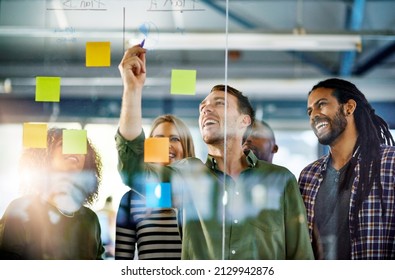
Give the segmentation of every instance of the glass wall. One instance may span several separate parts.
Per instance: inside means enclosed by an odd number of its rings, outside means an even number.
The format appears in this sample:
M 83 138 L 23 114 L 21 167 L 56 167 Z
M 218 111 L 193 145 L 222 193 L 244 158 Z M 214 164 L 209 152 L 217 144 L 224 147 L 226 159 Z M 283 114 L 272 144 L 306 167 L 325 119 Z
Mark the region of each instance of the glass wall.
M 140 43 L 146 50 L 147 78 L 143 89 L 142 106 L 143 128 L 147 136 L 154 118 L 163 114 L 173 114 L 185 121 L 193 137 L 197 158 L 205 163 L 208 151 L 198 127 L 199 105 L 214 85 L 223 84 L 235 87 L 249 97 L 259 119 L 266 120 L 273 128 L 280 151 L 274 155 L 273 163 L 288 168 L 296 178 L 305 166 L 320 156 L 320 149 L 315 136 L 309 127 L 306 106 L 307 93 L 316 82 L 330 76 L 343 76 L 356 82 L 377 107 L 377 111 L 393 128 L 395 124 L 394 67 L 390 56 L 387 64 L 370 65 L 393 47 L 394 38 L 372 37 L 352 40 L 352 46 L 345 49 L 328 49 L 332 38 L 323 46 L 317 41 L 294 41 L 307 33 L 314 35 L 343 34 L 351 30 L 343 27 L 349 20 L 349 1 L 244 1 L 153 0 L 0 0 L 0 217 L 12 200 L 21 196 L 18 164 L 23 148 L 31 141 L 23 137 L 28 134 L 23 124 L 40 124 L 72 130 L 85 131 L 103 158 L 103 179 L 98 198 L 91 208 L 96 211 L 103 207 L 108 196 L 113 197 L 113 207 L 117 212 L 120 199 L 130 188 L 123 183 L 117 169 L 118 157 L 114 140 L 121 110 L 123 89 L 121 75 L 118 67 L 126 50 Z M 394 27 L 392 1 L 368 1 L 370 7 L 366 9 L 369 19 L 364 27 L 377 35 L 377 29 L 388 30 Z M 363 43 L 365 50 L 354 50 Z M 285 39 L 271 35 L 286 35 Z M 380 8 L 376 2 L 385 2 Z M 223 222 L 229 218 L 224 213 Z

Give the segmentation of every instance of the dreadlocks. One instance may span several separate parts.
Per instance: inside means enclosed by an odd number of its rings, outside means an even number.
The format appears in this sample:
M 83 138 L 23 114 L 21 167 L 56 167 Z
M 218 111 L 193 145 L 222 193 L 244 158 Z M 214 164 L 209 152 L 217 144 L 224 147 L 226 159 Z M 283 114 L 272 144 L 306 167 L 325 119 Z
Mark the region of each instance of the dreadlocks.
M 310 92 L 318 88 L 327 88 L 334 89 L 333 94 L 340 104 L 344 104 L 350 99 L 354 100 L 357 104 L 354 114 L 355 123 L 358 133 L 358 137 L 353 152 L 353 156 L 347 168 L 345 175 L 345 179 L 340 187 L 340 191 L 346 189 L 352 184 L 354 170 L 358 160 L 360 161 L 360 171 L 359 169 L 360 178 L 356 192 L 356 200 L 354 210 L 352 214 L 352 226 L 355 235 L 358 231 L 358 213 L 362 206 L 363 201 L 369 194 L 374 183 L 378 184 L 378 188 L 380 197 L 383 202 L 382 189 L 382 185 L 380 179 L 380 167 L 381 163 L 380 152 L 380 144 L 395 146 L 394 140 L 390 132 L 387 124 L 380 116 L 376 115 L 375 111 L 369 103 L 363 93 L 352 83 L 341 79 L 331 78 L 320 82 L 314 86 Z M 385 215 L 385 203 L 382 204 L 382 214 Z

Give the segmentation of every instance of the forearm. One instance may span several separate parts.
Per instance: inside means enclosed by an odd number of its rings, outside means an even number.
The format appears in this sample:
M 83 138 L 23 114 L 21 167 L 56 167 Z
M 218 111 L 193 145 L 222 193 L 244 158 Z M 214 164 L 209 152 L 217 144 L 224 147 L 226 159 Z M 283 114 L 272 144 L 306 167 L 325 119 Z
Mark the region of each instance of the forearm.
M 142 90 L 138 89 L 131 91 L 125 89 L 123 94 L 121 111 L 119 125 L 119 131 L 125 139 L 130 141 L 136 139 L 140 134 L 142 130 L 142 106 L 141 102 L 142 94 Z
M 122 103 L 119 126 L 119 131 L 126 140 L 133 140 L 138 137 L 142 129 L 142 92 L 146 77 L 145 54 L 145 50 L 138 45 L 136 45 L 126 51 L 118 67 L 122 78 L 124 91 L 123 89 Z
M 144 172 L 144 141 L 145 137 L 143 131 L 140 131 L 140 133 L 135 139 L 131 141 L 127 141 L 120 132 L 116 134 L 115 138 L 116 142 L 116 146 L 118 153 L 118 165 L 117 167 L 122 179 L 123 183 L 133 189 L 139 192 L 143 191 L 143 187 L 141 185 L 141 176 Z

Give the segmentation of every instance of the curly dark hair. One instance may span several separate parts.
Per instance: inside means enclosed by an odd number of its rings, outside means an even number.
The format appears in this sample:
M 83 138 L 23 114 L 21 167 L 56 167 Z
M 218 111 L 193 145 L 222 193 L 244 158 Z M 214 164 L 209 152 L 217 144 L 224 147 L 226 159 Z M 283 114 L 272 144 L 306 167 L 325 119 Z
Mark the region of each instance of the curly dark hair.
M 63 132 L 64 128 L 52 128 L 48 130 L 47 139 L 47 149 L 39 148 L 25 148 L 19 161 L 19 165 L 22 175 L 30 170 L 34 170 L 33 175 L 37 180 L 31 185 L 30 178 L 24 181 L 22 177 L 21 186 L 22 190 L 27 193 L 40 192 L 45 184 L 47 183 L 47 175 L 49 171 L 50 173 L 51 158 L 53 151 L 57 144 L 62 141 Z M 83 171 L 89 171 L 89 174 L 94 174 L 95 183 L 95 187 L 93 191 L 89 193 L 85 200 L 86 205 L 92 205 L 98 197 L 99 189 L 102 179 L 102 161 L 101 156 L 96 149 L 89 138 L 87 140 L 87 152 L 83 169 Z

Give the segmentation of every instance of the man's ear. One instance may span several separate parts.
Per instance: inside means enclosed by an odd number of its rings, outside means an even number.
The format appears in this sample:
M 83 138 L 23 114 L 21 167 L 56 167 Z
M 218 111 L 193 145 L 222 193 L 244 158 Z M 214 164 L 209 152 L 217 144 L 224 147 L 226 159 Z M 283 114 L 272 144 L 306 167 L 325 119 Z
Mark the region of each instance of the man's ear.
M 352 99 L 349 99 L 344 105 L 345 115 L 348 116 L 354 113 L 355 110 L 357 105 L 356 101 Z
M 252 122 L 251 117 L 248 115 L 244 115 L 243 119 L 242 121 L 245 126 L 246 127 L 250 126 Z

